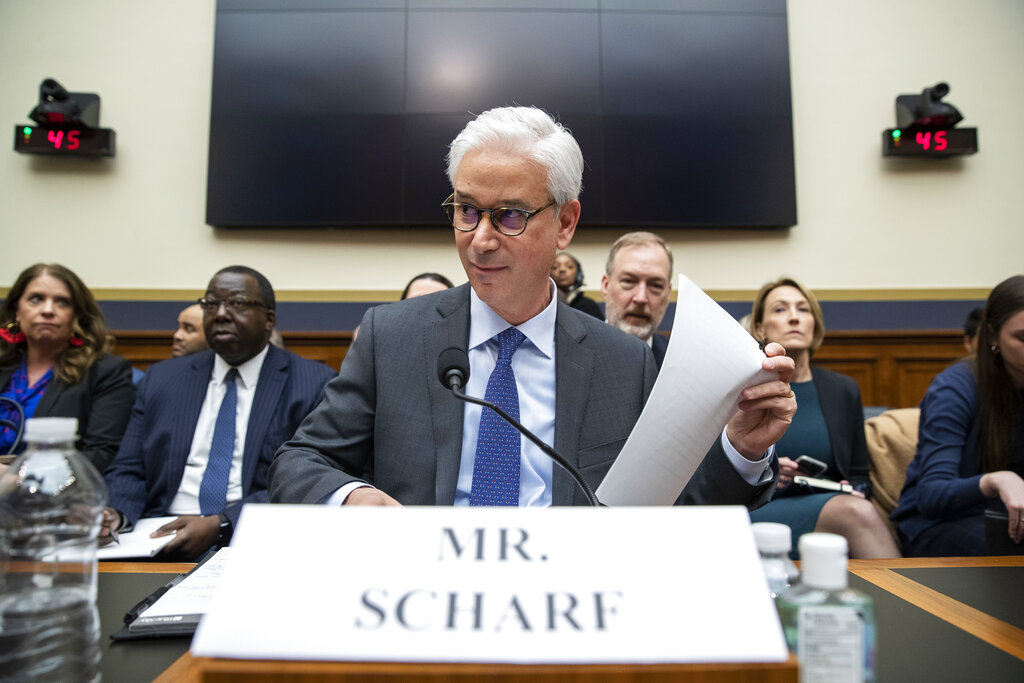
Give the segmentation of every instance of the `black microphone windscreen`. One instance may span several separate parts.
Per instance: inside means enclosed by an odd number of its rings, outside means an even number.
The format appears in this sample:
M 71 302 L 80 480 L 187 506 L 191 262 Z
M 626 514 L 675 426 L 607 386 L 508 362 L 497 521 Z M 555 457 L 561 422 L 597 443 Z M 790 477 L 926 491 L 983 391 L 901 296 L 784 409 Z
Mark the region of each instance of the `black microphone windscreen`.
M 470 372 L 468 355 L 466 351 L 458 347 L 448 347 L 441 352 L 438 359 L 437 369 L 439 381 L 447 388 L 451 388 L 449 381 L 449 376 L 452 370 L 461 374 L 461 386 L 464 386 L 468 380 Z

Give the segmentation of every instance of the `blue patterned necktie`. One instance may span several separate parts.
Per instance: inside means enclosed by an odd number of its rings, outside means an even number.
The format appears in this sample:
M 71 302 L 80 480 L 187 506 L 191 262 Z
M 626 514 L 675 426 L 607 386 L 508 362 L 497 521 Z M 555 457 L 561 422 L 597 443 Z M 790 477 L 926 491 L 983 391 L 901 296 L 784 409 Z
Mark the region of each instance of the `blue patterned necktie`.
M 237 391 L 236 380 L 239 372 L 233 367 L 225 376 L 226 389 L 216 421 L 207 464 L 200 487 L 199 498 L 201 514 L 205 516 L 217 514 L 223 510 L 225 506 L 236 435 L 236 419 Z
M 482 408 L 470 495 L 470 506 L 515 506 L 519 505 L 521 435 L 490 408 Z M 511 364 L 512 357 L 525 338 L 517 328 L 510 328 L 498 334 L 499 348 L 498 358 L 487 384 L 485 399 L 498 405 L 518 422 L 520 416 L 518 392 Z

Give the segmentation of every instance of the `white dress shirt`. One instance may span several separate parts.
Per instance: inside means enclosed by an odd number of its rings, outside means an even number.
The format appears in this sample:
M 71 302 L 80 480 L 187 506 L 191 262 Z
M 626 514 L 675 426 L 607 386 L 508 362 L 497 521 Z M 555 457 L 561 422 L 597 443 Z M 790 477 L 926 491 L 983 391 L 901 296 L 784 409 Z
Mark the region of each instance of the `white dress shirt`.
M 181 485 L 168 510 L 173 515 L 201 515 L 199 492 L 207 464 L 216 422 L 226 390 L 225 378 L 232 366 L 215 353 L 214 366 L 194 433 Z M 237 367 L 238 375 L 236 381 L 237 395 L 235 426 L 235 440 L 226 499 L 228 503 L 240 500 L 243 496 L 242 483 L 242 460 L 248 423 L 259 376 L 269 348 L 265 347 L 257 355 Z
M 556 406 L 554 337 L 557 302 L 551 282 L 551 302 L 540 314 L 515 327 L 527 337 L 512 357 L 511 365 L 516 381 L 519 397 L 520 422 L 547 444 L 553 444 Z M 471 396 L 485 397 L 487 383 L 496 364 L 499 346 L 495 336 L 511 326 L 470 290 L 470 323 L 468 353 L 470 364 L 470 376 L 464 392 Z M 553 460 L 525 437 L 521 437 L 520 506 L 551 506 Z M 482 406 L 466 403 L 464 410 L 462 450 L 455 500 L 455 506 L 469 505 L 469 500 Z

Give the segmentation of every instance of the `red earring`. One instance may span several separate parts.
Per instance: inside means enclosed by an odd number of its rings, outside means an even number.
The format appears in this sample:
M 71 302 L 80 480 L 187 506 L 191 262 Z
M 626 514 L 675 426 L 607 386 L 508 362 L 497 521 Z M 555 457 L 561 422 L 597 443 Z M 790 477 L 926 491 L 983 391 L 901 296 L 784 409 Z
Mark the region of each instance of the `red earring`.
M 76 334 L 72 334 L 69 340 L 69 344 L 74 347 L 80 347 L 84 345 L 84 340 Z
M 0 328 L 0 338 L 1 338 L 11 344 L 17 344 L 25 341 L 26 338 L 23 332 L 21 331 L 17 321 L 12 321 L 2 328 Z

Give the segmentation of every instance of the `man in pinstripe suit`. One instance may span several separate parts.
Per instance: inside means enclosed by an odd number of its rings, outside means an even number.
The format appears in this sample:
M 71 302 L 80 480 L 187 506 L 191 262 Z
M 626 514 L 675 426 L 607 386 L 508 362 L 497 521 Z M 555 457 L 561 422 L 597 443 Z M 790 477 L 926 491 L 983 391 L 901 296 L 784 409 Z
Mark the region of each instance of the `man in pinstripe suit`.
M 267 502 L 267 470 L 277 448 L 290 438 L 307 413 L 319 402 L 324 384 L 335 374 L 330 368 L 268 344 L 276 322 L 274 291 L 265 276 L 250 268 L 234 265 L 216 273 L 199 305 L 203 308 L 203 328 L 212 349 L 152 365 L 140 384 L 131 419 L 117 456 L 105 473 L 110 505 L 104 516 L 104 537 L 112 530 L 127 530 L 138 518 L 171 515 L 178 517 L 155 532 L 164 535 L 176 532 L 175 538 L 161 552 L 160 559 L 195 559 L 215 545 L 226 545 L 244 502 Z

